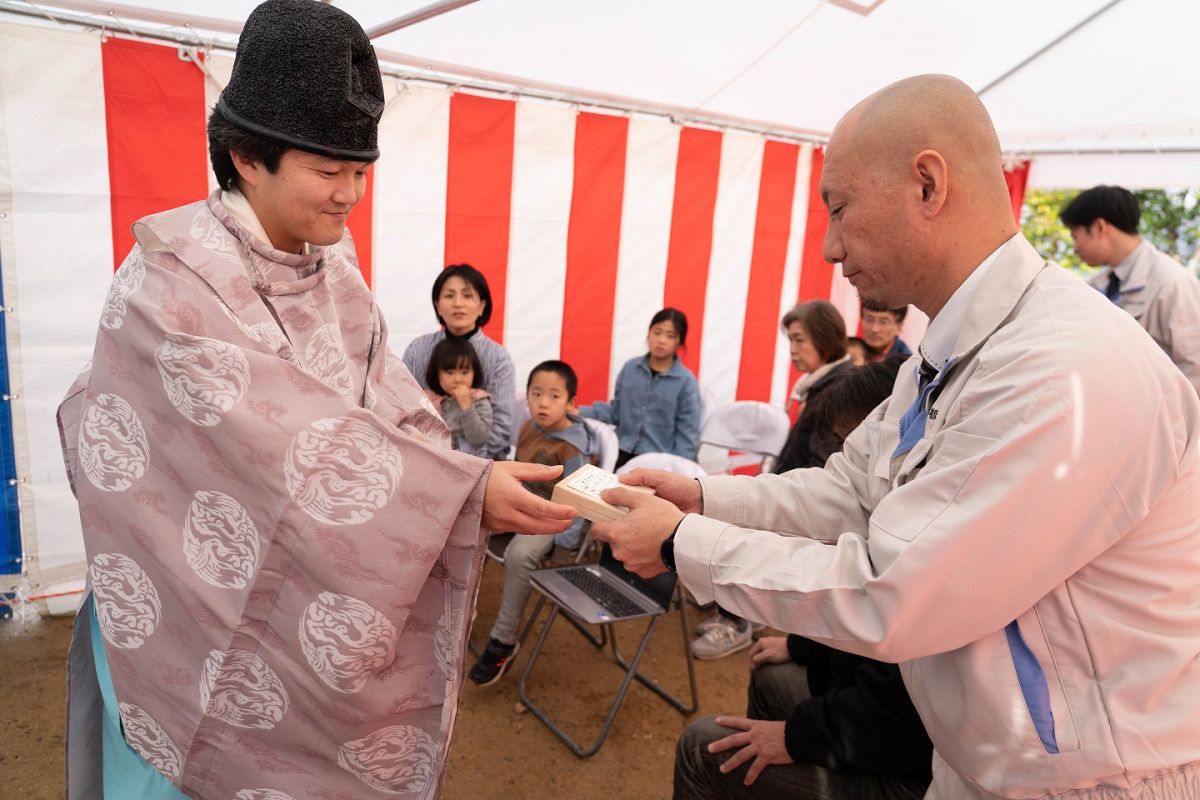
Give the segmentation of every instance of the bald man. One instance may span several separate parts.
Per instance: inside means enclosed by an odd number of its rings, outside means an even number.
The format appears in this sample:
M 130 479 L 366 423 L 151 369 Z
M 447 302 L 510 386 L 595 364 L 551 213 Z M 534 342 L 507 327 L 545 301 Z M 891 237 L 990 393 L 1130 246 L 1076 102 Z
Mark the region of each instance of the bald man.
M 934 744 L 932 798 L 1200 798 L 1200 401 L 1186 379 L 1129 315 L 1064 270 L 1039 258 L 1013 224 L 996 135 L 983 105 L 967 86 L 948 76 L 921 76 L 893 84 L 855 106 L 835 129 L 827 151 L 820 190 L 831 217 L 824 252 L 866 299 L 892 307 L 913 303 L 932 319 L 924 339 L 898 378 L 893 395 L 854 432 L 826 467 L 758 477 L 708 477 L 698 482 L 659 472 L 635 471 L 624 481 L 656 488 L 657 498 L 614 489 L 605 498 L 633 509 L 622 521 L 594 528 L 626 565 L 647 576 L 673 568 L 700 602 L 715 600 L 736 614 L 854 653 L 900 664 L 904 682 Z M 793 760 L 766 722 L 732 719 L 730 736 L 714 745 L 728 758 L 717 769 L 677 777 L 676 797 L 727 797 Z

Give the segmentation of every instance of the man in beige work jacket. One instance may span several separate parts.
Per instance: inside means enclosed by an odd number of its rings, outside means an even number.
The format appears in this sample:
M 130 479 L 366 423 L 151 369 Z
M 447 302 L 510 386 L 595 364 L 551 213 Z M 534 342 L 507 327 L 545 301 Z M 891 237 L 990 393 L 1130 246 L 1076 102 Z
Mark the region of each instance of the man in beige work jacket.
M 1138 234 L 1140 211 L 1135 195 L 1123 188 L 1114 186 L 1097 186 L 1081 193 L 1062 210 L 1060 217 L 1072 234 L 1076 252 L 1089 266 L 1108 266 L 1091 280 L 1091 285 L 1105 294 L 1107 298 L 1133 316 L 1184 373 L 1200 394 L 1200 281 L 1183 267 Z
M 622 521 L 596 528 L 621 560 L 645 576 L 674 568 L 698 600 L 841 649 L 897 663 L 934 746 L 932 798 L 1195 798 L 1200 794 L 1200 401 L 1186 379 L 1130 316 L 1066 271 L 1040 258 L 1015 228 L 1003 177 L 998 140 L 984 106 L 967 86 L 947 76 L 921 76 L 891 85 L 855 106 L 834 129 L 820 185 L 830 217 L 824 252 L 866 299 L 897 307 L 913 303 L 932 319 L 918 352 L 901 371 L 892 396 L 855 431 L 824 468 L 757 477 L 709 477 L 698 482 L 657 472 L 636 471 L 625 482 L 656 487 L 657 499 L 618 488 L 605 497 L 633 509 Z M 788 758 L 771 723 L 740 719 L 724 766 L 732 778 Z M 712 787 L 685 794 L 677 784 L 677 797 L 714 795 Z

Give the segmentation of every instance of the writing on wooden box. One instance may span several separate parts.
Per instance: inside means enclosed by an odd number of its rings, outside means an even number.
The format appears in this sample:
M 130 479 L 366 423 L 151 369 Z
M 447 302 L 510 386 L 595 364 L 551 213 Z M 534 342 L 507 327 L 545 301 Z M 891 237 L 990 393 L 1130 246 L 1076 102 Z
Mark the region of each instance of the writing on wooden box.
M 648 494 L 654 493 L 651 488 L 639 486 L 628 486 L 621 484 L 616 475 L 592 465 L 584 465 L 556 484 L 552 494 L 552 501 L 573 507 L 586 519 L 595 522 L 606 522 L 618 519 L 628 513 L 628 508 L 608 503 L 599 497 L 602 491 L 620 486 L 620 487 Z

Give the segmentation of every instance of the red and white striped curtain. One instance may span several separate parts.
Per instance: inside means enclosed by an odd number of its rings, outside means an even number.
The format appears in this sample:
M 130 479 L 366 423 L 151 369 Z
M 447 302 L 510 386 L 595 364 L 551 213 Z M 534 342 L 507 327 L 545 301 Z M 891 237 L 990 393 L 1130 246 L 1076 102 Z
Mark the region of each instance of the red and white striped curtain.
M 817 193 L 822 151 L 749 133 L 683 127 L 655 118 L 582 111 L 569 105 L 489 97 L 384 78 L 388 102 L 380 126 L 381 157 L 349 222 L 363 267 L 390 328 L 393 350 L 437 326 L 429 299 L 433 279 L 447 263 L 470 262 L 488 277 L 495 305 L 487 331 L 513 354 L 519 383 L 538 360 L 562 357 L 578 370 L 581 403 L 607 397 L 620 364 L 643 351 L 649 319 L 663 305 L 681 308 L 691 323 L 684 360 L 720 403 L 746 398 L 782 403 L 793 376 L 777 321 L 798 300 L 826 298 L 839 305 L 852 332 L 858 325 L 857 296 L 820 254 L 827 219 Z M 199 67 L 173 46 L 42 27 L 0 24 L 0 192 L 3 259 L 10 369 L 20 401 L 14 409 L 14 442 L 22 483 L 22 526 L 32 570 L 59 577 L 81 566 L 77 513 L 66 486 L 52 413 L 63 391 L 90 356 L 95 326 L 112 271 L 134 243 L 128 227 L 141 216 L 202 198 L 211 190 L 204 122 L 232 68 L 232 58 L 216 54 Z M 926 320 L 914 312 L 905 330 L 910 341 L 920 340 Z
M 581 111 L 567 105 L 494 98 L 389 80 L 379 142 L 383 155 L 350 222 L 366 275 L 391 326 L 395 348 L 435 326 L 428 293 L 436 272 L 448 263 L 471 262 L 487 276 L 495 301 L 488 333 L 511 349 L 521 375 L 543 358 L 562 357 L 578 369 L 583 403 L 607 396 L 618 365 L 640 351 L 652 312 L 667 304 L 684 310 L 692 326 L 684 359 L 720 400 L 782 398 L 786 361 L 778 358 L 778 318 L 797 298 L 830 298 L 833 270 L 819 258 L 825 212 L 811 200 L 821 161 L 811 148 L 755 135 L 676 126 L 663 121 Z M 231 67 L 227 56 L 208 61 L 209 79 L 172 47 L 112 38 L 99 46 L 108 152 L 113 264 L 119 264 L 133 242 L 128 226 L 140 216 L 199 198 L 210 187 L 203 121 Z

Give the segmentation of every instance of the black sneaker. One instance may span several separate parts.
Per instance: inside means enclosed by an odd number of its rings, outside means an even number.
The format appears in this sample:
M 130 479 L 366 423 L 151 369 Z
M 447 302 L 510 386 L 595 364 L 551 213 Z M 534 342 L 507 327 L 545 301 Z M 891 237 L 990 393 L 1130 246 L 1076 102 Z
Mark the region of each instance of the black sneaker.
M 469 679 L 480 686 L 488 686 L 499 680 L 508 668 L 519 649 L 519 643 L 512 645 L 506 645 L 494 639 L 489 639 L 488 644 L 478 660 L 468 674 Z

